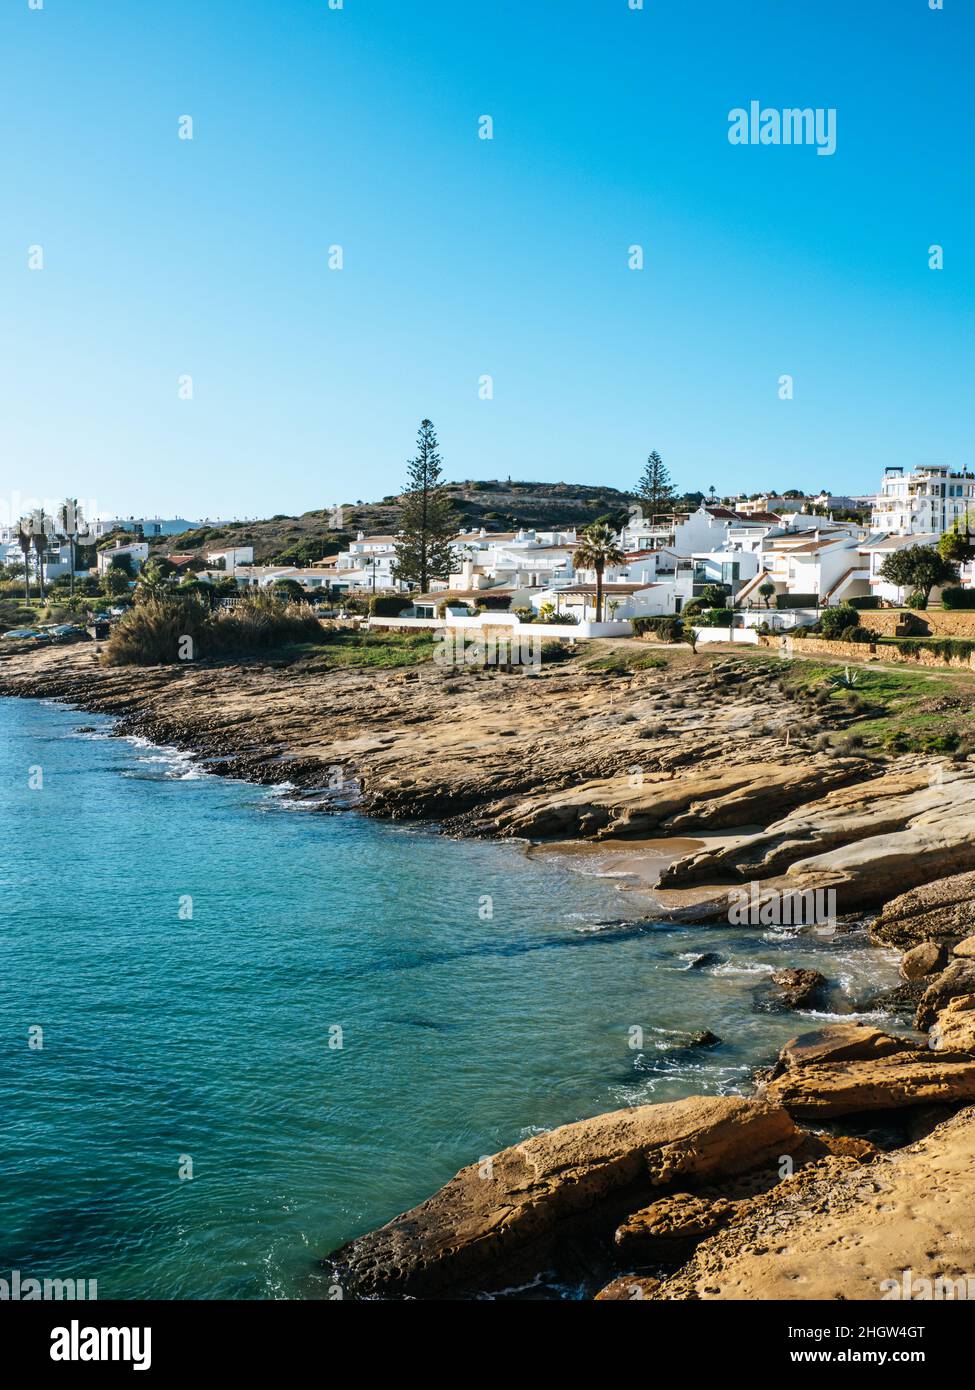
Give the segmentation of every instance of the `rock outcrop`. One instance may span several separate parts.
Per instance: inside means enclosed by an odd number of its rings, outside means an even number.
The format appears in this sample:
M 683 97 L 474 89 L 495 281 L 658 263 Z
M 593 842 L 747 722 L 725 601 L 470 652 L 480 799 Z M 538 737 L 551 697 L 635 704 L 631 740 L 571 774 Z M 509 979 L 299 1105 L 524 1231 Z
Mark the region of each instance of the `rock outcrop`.
M 960 1052 L 975 1052 L 975 994 L 964 994 L 953 997 L 937 1015 L 929 1031 L 929 1044 L 935 1051 Z
M 932 941 L 951 945 L 975 931 L 975 872 L 965 872 L 936 878 L 891 898 L 884 906 L 872 929 L 872 934 L 878 942 L 905 948 Z
M 466 1167 L 428 1201 L 335 1252 L 327 1261 L 339 1283 L 353 1295 L 426 1295 L 492 1286 L 515 1275 L 545 1267 L 557 1239 L 581 1232 L 599 1233 L 608 1241 L 624 1216 L 647 1204 L 652 1194 L 678 1183 L 683 1187 L 774 1162 L 803 1143 L 803 1136 L 783 1108 L 737 1097 L 696 1098 L 614 1112 L 556 1129 L 497 1154 L 490 1163 Z
M 769 980 L 774 989 L 774 1006 L 786 1010 L 810 1007 L 821 1001 L 827 982 L 825 977 L 816 970 L 791 968 L 774 972 Z
M 614 1242 L 618 1256 L 624 1263 L 649 1263 L 685 1258 L 702 1238 L 720 1228 L 733 1215 L 733 1204 L 722 1198 L 706 1198 L 689 1193 L 676 1193 L 668 1197 L 662 1198 L 631 1214 L 615 1231 Z
M 975 961 L 959 959 L 953 961 L 940 973 L 933 977 L 920 998 L 915 1017 L 915 1026 L 921 1030 L 927 1030 L 935 1020 L 937 1015 L 954 997 L 975 992 Z
M 900 973 L 905 980 L 910 981 L 921 979 L 941 971 L 947 963 L 948 953 L 944 945 L 936 941 L 927 941 L 907 951 L 900 962 Z
M 932 1104 L 958 1103 L 975 1100 L 975 1059 L 957 1052 L 936 1057 L 926 1048 L 868 1029 L 828 1029 L 798 1038 L 784 1048 L 777 1066 L 761 1091 L 765 1098 L 788 1109 L 796 1118 L 821 1119 L 850 1114 Z

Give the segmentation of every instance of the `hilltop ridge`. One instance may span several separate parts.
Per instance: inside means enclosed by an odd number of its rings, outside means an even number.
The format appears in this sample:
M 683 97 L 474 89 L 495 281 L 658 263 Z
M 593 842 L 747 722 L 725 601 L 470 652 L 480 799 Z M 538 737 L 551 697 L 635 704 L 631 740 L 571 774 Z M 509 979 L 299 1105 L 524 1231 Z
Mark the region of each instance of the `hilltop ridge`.
M 255 563 L 290 560 L 305 564 L 341 549 L 347 539 L 362 531 L 367 534 L 394 534 L 400 525 L 401 509 L 400 496 L 389 494 L 378 502 L 348 501 L 293 516 L 278 513 L 268 519 L 225 523 L 172 536 L 151 538 L 153 554 L 195 553 L 214 545 L 253 545 Z M 584 526 L 604 516 L 622 522 L 634 495 L 609 486 L 505 480 L 476 480 L 445 484 L 459 528 L 512 529 L 518 527 L 541 529 Z

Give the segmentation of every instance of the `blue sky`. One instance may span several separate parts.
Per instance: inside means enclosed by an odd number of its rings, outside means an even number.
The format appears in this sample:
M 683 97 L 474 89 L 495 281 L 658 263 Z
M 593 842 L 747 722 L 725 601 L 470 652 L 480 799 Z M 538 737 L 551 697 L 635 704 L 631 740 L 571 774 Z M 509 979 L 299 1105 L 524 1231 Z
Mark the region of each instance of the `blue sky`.
M 448 478 L 511 477 L 633 486 L 650 448 L 659 449 L 679 487 L 758 490 L 768 486 L 872 490 L 885 463 L 973 462 L 971 5 L 955 0 L 932 12 L 926 0 L 645 0 L 642 12 L 622 0 L 349 0 L 336 12 L 323 0 L 45 0 L 42 11 L 8 0 L 0 18 L 3 216 L 0 220 L 0 286 L 7 328 L 0 343 L 0 454 L 3 491 L 96 498 L 103 511 L 222 516 L 292 512 L 399 490 L 421 416 L 435 420 Z M 830 158 L 809 147 L 731 146 L 727 113 L 754 100 L 768 107 L 836 107 L 837 150 Z M 928 269 L 928 246 L 944 245 L 945 269 Z M 27 247 L 43 246 L 44 270 L 27 269 Z M 630 245 L 644 246 L 645 269 L 627 269 Z M 193 116 L 194 140 L 177 139 L 179 116 Z M 476 138 L 482 114 L 494 117 L 494 140 Z M 343 246 L 344 269 L 328 269 L 330 245 Z M 478 399 L 481 375 L 494 378 L 494 400 Z M 779 399 L 781 375 L 794 377 L 794 400 Z M 193 376 L 193 400 L 178 397 L 181 375 Z

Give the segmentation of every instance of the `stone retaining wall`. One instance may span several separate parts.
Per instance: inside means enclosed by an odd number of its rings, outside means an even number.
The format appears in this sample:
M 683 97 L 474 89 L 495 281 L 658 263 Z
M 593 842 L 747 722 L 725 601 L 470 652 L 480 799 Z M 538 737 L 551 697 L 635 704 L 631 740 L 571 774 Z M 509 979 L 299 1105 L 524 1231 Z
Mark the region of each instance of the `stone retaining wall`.
M 915 654 L 903 652 L 893 645 L 866 643 L 851 643 L 811 637 L 802 639 L 777 636 L 760 636 L 760 645 L 781 651 L 786 643 L 785 650 L 794 655 L 824 655 L 840 661 L 873 661 L 929 667 L 975 669 L 975 653 L 968 657 L 953 657 L 947 660 L 930 651 L 922 649 Z
M 916 617 L 926 624 L 932 637 L 954 637 L 975 639 L 975 610 L 944 610 L 937 607 L 922 611 L 910 610 Z M 884 636 L 894 636 L 897 623 L 901 621 L 906 613 L 895 609 L 861 610 L 860 619 L 862 625 Z

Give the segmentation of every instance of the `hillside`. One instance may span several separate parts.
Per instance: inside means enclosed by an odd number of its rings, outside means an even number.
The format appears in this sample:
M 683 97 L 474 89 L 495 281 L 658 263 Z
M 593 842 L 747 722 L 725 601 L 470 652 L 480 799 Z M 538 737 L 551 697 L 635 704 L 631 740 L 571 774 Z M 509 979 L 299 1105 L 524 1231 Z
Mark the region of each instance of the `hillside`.
M 275 562 L 309 563 L 339 549 L 360 530 L 367 534 L 390 534 L 398 529 L 401 511 L 397 496 L 387 496 L 377 503 L 343 502 L 340 528 L 330 508 L 309 511 L 299 516 L 276 515 L 266 520 L 237 522 L 150 541 L 154 554 L 199 553 L 216 545 L 254 545 L 255 563 Z M 459 529 L 473 527 L 489 530 L 583 526 L 603 516 L 618 522 L 624 519 L 631 496 L 611 487 L 560 483 L 539 483 L 494 480 L 447 484 Z

